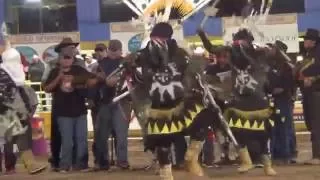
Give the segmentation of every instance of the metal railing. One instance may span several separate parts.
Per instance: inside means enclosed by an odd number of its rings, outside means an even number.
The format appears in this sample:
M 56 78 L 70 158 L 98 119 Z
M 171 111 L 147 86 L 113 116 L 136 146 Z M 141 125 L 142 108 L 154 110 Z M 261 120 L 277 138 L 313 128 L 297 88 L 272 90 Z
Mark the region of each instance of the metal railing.
M 36 91 L 37 96 L 38 100 L 39 103 L 37 107 L 37 111 L 35 112 L 42 112 L 51 111 L 52 104 L 51 103 L 52 97 L 50 93 L 47 93 L 42 89 L 41 82 L 35 82 L 27 81 L 24 83 L 28 86 L 35 87 L 33 88 L 38 90 L 40 91 Z

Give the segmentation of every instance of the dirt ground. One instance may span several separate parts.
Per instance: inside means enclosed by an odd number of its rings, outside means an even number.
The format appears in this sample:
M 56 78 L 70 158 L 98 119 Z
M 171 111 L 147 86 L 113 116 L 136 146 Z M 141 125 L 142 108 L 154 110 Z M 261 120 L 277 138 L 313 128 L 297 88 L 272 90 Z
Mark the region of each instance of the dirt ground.
M 176 180 L 207 180 L 211 179 L 220 180 L 224 179 L 231 180 L 245 180 L 249 179 L 264 180 L 271 180 L 275 179 L 288 180 L 320 180 L 320 166 L 306 166 L 302 165 L 302 161 L 308 160 L 311 156 L 311 150 L 310 152 L 311 145 L 309 141 L 309 136 L 304 135 L 302 136 L 298 136 L 299 156 L 297 165 L 289 166 L 276 166 L 275 168 L 279 175 L 275 177 L 265 177 L 263 174 L 263 169 L 255 169 L 246 174 L 239 175 L 236 171 L 236 166 L 228 166 L 217 168 L 205 169 L 207 177 L 194 177 L 183 171 L 174 171 L 174 176 Z M 20 163 L 18 166 L 18 173 L 10 176 L 0 176 L 0 180 L 76 180 L 83 180 L 88 179 L 103 180 L 107 179 L 111 180 L 115 179 L 128 180 L 156 180 L 160 178 L 155 175 L 154 171 L 144 171 L 140 170 L 132 171 L 122 171 L 115 169 L 111 170 L 111 172 L 99 172 L 79 173 L 61 174 L 48 171 L 36 176 L 28 176 Z M 129 144 L 129 154 L 131 166 L 135 168 L 138 167 L 142 167 L 149 164 L 151 155 L 144 153 L 140 141 L 132 140 Z

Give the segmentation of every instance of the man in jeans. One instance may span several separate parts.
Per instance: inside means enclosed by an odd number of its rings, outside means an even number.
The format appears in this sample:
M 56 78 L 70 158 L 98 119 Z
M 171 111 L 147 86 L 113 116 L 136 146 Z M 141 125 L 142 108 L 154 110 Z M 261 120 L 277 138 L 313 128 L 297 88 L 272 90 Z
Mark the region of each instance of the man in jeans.
M 97 158 L 96 166 L 96 170 L 109 170 L 109 160 L 108 147 L 106 143 L 111 133 L 112 129 L 114 129 L 117 139 L 116 151 L 117 159 L 117 166 L 121 168 L 125 169 L 129 168 L 128 159 L 128 150 L 127 146 L 128 142 L 127 140 L 129 123 L 121 107 L 118 103 L 112 103 L 112 99 L 115 97 L 116 91 L 116 84 L 119 78 L 113 77 L 102 81 L 104 82 L 100 87 L 101 103 L 98 112 L 95 127 L 96 158 Z M 118 40 L 111 40 L 109 44 L 107 57 L 99 62 L 100 69 L 104 75 L 104 79 L 119 66 L 122 59 L 122 43 Z
M 268 75 L 269 81 L 269 90 L 272 95 L 274 102 L 275 108 L 279 109 L 280 113 L 275 117 L 275 125 L 272 132 L 271 145 L 271 152 L 274 160 L 276 160 L 281 164 L 286 164 L 295 163 L 296 153 L 296 141 L 295 132 L 293 124 L 293 111 L 294 103 L 293 105 L 294 86 L 295 86 L 294 82 L 293 71 L 290 65 L 287 63 L 285 57 L 281 54 L 286 52 L 288 48 L 287 45 L 280 41 L 276 41 L 275 44 L 270 45 L 272 49 L 270 58 L 271 68 Z

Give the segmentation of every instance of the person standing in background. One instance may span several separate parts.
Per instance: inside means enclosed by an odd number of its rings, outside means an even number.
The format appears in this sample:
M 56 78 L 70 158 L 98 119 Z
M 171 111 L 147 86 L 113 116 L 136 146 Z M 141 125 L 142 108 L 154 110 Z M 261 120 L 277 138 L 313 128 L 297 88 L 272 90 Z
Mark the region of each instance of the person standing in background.
M 116 144 L 117 166 L 123 169 L 129 169 L 128 156 L 128 139 L 127 141 L 128 134 L 129 122 L 124 114 L 120 104 L 118 103 L 113 103 L 112 100 L 116 93 L 116 84 L 119 78 L 115 77 L 111 77 L 103 83 L 99 90 L 101 95 L 101 103 L 99 108 L 97 117 L 97 121 L 95 125 L 95 137 L 97 162 L 96 166 L 96 170 L 108 170 L 110 167 L 109 161 L 108 146 L 106 146 L 106 141 L 109 137 L 113 128 L 116 135 Z M 104 74 L 104 77 L 106 77 L 116 69 L 120 64 L 123 59 L 122 56 L 122 43 L 118 40 L 110 40 L 108 50 L 107 57 L 99 61 L 100 73 Z
M 280 110 L 280 114 L 275 115 L 275 125 L 272 133 L 271 146 L 271 152 L 273 159 L 278 161 L 282 164 L 288 164 L 295 163 L 295 159 L 297 155 L 296 150 L 296 139 L 293 118 L 293 109 L 294 105 L 293 102 L 294 88 L 295 84 L 294 83 L 293 70 L 291 66 L 287 63 L 287 59 L 283 55 L 288 49 L 287 45 L 280 41 L 276 41 L 275 44 L 270 45 L 272 49 L 270 54 L 270 58 L 271 68 L 268 75 L 269 81 L 269 90 L 274 100 L 274 104 L 275 108 Z
M 91 111 L 92 122 L 94 133 L 94 135 L 95 137 L 96 127 L 96 121 L 100 104 L 101 97 L 100 96 L 99 88 L 98 87 L 94 87 L 89 89 L 87 101 L 88 105 L 88 107 Z M 100 66 L 100 62 L 107 57 L 107 47 L 105 44 L 99 43 L 101 44 L 96 44 L 95 51 L 94 55 L 97 60 L 96 63 L 93 64 L 92 70 L 91 72 L 102 78 L 106 77 L 105 76 L 101 71 Z M 96 138 L 94 137 L 94 139 L 92 146 L 92 151 L 94 158 L 94 163 L 97 164 L 96 149 L 96 144 L 95 140 Z
M 98 65 L 97 62 L 98 64 L 97 60 L 93 59 L 93 57 L 89 55 L 86 55 L 84 58 L 87 69 L 89 72 L 93 72 L 93 71 L 96 67 Z
M 41 82 L 42 77 L 45 69 L 45 65 L 44 64 L 41 60 L 37 55 L 34 55 L 32 61 L 32 62 L 29 66 L 29 75 L 30 79 L 28 79 L 32 82 Z M 39 89 L 34 89 L 37 91 L 39 91 Z
M 306 53 L 304 59 L 302 63 L 298 68 L 298 72 L 297 76 L 299 84 L 303 97 L 303 104 L 304 118 L 308 129 L 311 133 L 312 151 L 312 159 L 305 164 L 314 165 L 320 165 L 320 122 L 319 120 L 320 116 L 320 112 L 318 108 L 320 105 L 320 51 L 320 44 L 319 46 L 320 39 L 318 30 L 312 29 L 308 29 L 304 38 L 304 48 Z
M 5 174 L 7 175 L 16 173 L 15 172 L 15 168 L 17 159 L 14 151 L 14 147 L 15 145 L 11 142 L 7 142 L 2 148 L 0 145 L 0 173 L 1 173 L 3 169 L 2 166 L 2 160 L 4 160 L 5 168 Z
M 54 171 L 59 170 L 60 159 L 61 143 L 61 137 L 56 117 L 56 108 L 58 108 L 55 104 L 54 98 L 52 101 L 51 118 L 51 140 L 50 138 L 51 157 L 49 160 Z M 74 57 L 75 55 L 76 57 L 76 47 L 80 44 L 75 42 L 70 38 L 64 38 L 55 48 L 55 52 L 56 52 L 60 55 L 61 52 L 66 50 L 67 49 L 72 49 Z M 49 62 L 47 67 L 44 72 L 42 78 L 42 84 L 46 82 L 48 78 L 48 76 L 51 70 L 55 68 L 59 65 L 58 60 L 58 58 Z M 80 59 L 75 58 L 73 64 L 81 67 L 85 68 L 85 65 L 83 60 L 78 60 Z M 73 159 L 74 159 L 75 162 L 75 156 Z
M 53 93 L 53 98 L 56 108 L 55 114 L 56 112 L 57 122 L 61 137 L 61 159 L 59 163 L 60 172 L 67 172 L 71 170 L 86 170 L 88 167 L 87 125 L 87 110 L 85 104 L 85 99 L 86 95 L 84 95 L 85 89 L 77 87 L 75 79 L 79 76 L 87 77 L 93 80 L 96 76 L 86 71 L 86 69 L 72 64 L 75 58 L 74 53 L 72 48 L 67 48 L 62 50 L 59 56 L 59 66 L 55 68 L 50 72 L 47 80 L 44 84 L 44 88 L 47 93 Z M 74 156 L 76 160 L 74 164 Z M 89 84 L 87 80 L 87 85 Z

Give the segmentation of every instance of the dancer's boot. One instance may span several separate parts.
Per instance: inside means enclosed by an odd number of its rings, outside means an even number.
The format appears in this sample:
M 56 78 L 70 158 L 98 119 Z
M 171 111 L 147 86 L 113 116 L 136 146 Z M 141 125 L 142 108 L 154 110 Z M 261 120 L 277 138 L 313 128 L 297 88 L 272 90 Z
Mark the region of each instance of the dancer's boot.
M 197 176 L 204 176 L 204 173 L 202 168 L 200 164 L 199 163 L 198 158 L 202 148 L 202 142 L 200 141 L 195 141 L 191 140 L 191 141 L 185 156 L 186 167 L 187 171 L 188 171 L 193 174 Z
M 166 164 L 168 165 L 161 165 L 160 168 L 159 172 L 160 176 L 160 179 L 163 180 L 175 180 L 173 179 L 172 170 L 172 165 L 170 164 Z
M 46 164 L 48 163 L 41 163 L 35 160 L 34 156 L 31 150 L 26 150 L 28 151 L 23 151 L 21 154 L 21 158 L 25 167 L 28 171 L 29 175 L 30 173 L 31 175 L 40 173 L 46 169 L 48 165 Z
M 271 159 L 268 155 L 264 155 L 262 156 L 262 160 L 264 167 L 264 171 L 267 176 L 275 176 L 277 175 L 276 171 L 272 168 L 272 163 Z
M 241 148 L 239 152 L 239 157 L 241 162 L 240 163 L 240 167 L 238 168 L 238 172 L 241 173 L 245 173 L 254 168 L 253 163 L 252 165 L 252 161 L 247 148 L 245 147 L 246 148 Z

